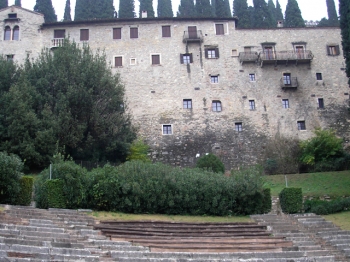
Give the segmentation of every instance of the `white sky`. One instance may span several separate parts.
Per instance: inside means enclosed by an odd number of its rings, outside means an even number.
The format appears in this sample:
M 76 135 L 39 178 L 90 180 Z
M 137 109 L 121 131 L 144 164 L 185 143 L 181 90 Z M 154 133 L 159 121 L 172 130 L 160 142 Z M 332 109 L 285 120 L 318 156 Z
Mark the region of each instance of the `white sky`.
M 327 16 L 326 0 L 297 0 L 303 16 L 304 20 L 311 20 L 315 21 Z M 64 11 L 66 0 L 52 0 L 53 5 L 59 21 L 63 19 Z M 22 0 L 22 7 L 32 10 L 37 0 Z M 172 0 L 173 10 L 175 17 L 180 1 L 180 0 Z M 279 0 L 283 13 L 284 13 L 286 5 L 288 0 Z M 75 4 L 76 0 L 71 0 L 72 17 L 74 20 L 74 12 Z M 114 0 L 114 5 L 117 12 L 119 8 L 119 0 Z M 153 0 L 155 13 L 157 12 L 156 9 L 157 0 Z M 135 0 L 135 6 L 138 11 L 139 1 Z M 338 0 L 335 0 L 336 7 L 338 11 L 339 4 Z M 13 5 L 15 0 L 9 0 L 9 5 Z M 253 0 L 248 0 L 248 5 L 252 5 Z M 233 0 L 230 0 L 231 10 L 232 12 L 232 4 Z

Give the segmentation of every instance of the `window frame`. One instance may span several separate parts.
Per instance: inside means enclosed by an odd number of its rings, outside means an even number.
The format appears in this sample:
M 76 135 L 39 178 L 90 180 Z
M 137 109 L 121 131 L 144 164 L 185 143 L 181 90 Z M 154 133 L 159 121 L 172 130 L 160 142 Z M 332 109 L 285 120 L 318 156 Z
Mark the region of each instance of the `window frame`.
M 6 56 L 6 60 L 9 62 L 13 62 L 14 60 L 14 54 L 9 54 L 7 55 Z
M 183 53 L 185 54 L 180 54 L 180 63 L 183 64 L 188 64 L 193 63 L 193 57 L 192 53 Z M 185 56 L 189 56 L 189 63 L 185 63 Z
M 249 100 L 249 109 L 251 110 L 255 110 L 256 109 L 255 100 Z
M 191 109 L 193 108 L 192 99 L 183 99 L 183 109 Z
M 19 41 L 20 37 L 20 27 L 17 25 L 15 25 L 12 30 L 12 39 L 10 40 L 15 41 Z
M 210 75 L 210 83 L 213 84 L 218 84 L 219 82 L 219 75 Z
M 65 34 L 66 30 L 64 29 L 55 29 L 54 32 L 54 37 L 52 38 L 57 39 L 63 39 L 65 38 Z M 60 36 L 62 36 L 61 34 L 63 31 L 63 37 Z
M 114 56 L 113 63 L 114 61 L 114 66 L 115 68 L 122 67 L 123 67 L 123 63 L 125 61 L 123 61 L 124 59 L 122 55 L 116 55 L 118 56 Z M 118 58 L 118 60 L 120 59 L 121 64 L 119 65 L 116 64 Z
M 150 55 L 151 63 L 152 67 L 153 66 L 161 65 L 161 55 L 158 53 L 154 53 Z M 159 61 L 154 60 L 158 55 L 158 59 L 157 60 Z M 153 63 L 154 61 L 157 62 L 159 63 Z
M 169 25 L 163 25 L 162 28 L 162 36 L 163 38 L 167 38 L 171 37 L 171 26 Z M 168 30 L 165 30 L 166 29 Z
M 130 27 L 130 39 L 138 39 L 139 37 L 138 31 L 138 27 Z
M 235 122 L 235 131 L 240 132 L 244 131 L 243 130 L 243 127 L 242 122 Z
M 305 120 L 301 120 L 297 121 L 298 130 L 300 131 L 305 130 L 306 130 L 306 127 Z
M 220 100 L 212 100 L 212 112 L 222 112 L 222 104 Z
M 331 44 L 327 45 L 327 55 L 330 56 L 336 56 L 340 55 L 340 48 L 338 44 Z
M 171 124 L 162 124 L 162 135 L 173 135 L 173 125 Z
M 225 35 L 225 30 L 224 23 L 216 23 L 215 26 L 215 31 L 216 35 Z M 222 26 L 222 28 L 221 28 L 217 26 Z
M 80 41 L 85 41 L 83 42 L 89 41 L 89 29 L 80 29 Z M 86 38 L 88 39 L 83 39 Z
M 318 98 L 317 103 L 318 101 L 318 109 L 324 109 L 325 108 L 324 103 L 324 99 L 322 98 Z
M 285 110 L 286 109 L 290 108 L 289 101 L 289 99 L 282 99 L 282 106 Z
M 291 85 L 292 83 L 292 78 L 291 73 L 283 73 L 283 84 L 286 85 Z
M 5 25 L 4 32 L 4 41 L 11 41 L 12 37 L 12 31 L 11 27 L 7 25 L 6 27 Z
M 120 27 L 115 27 L 114 29 L 113 27 L 112 34 L 112 39 L 114 40 L 118 40 L 122 39 L 122 28 Z
M 249 73 L 249 78 L 250 82 L 256 82 L 256 74 L 254 73 L 250 74 Z
M 137 59 L 135 58 L 130 58 L 130 65 L 135 66 L 133 65 L 137 65 Z M 134 61 L 134 63 L 131 62 Z
M 316 80 L 321 81 L 319 80 L 323 80 L 323 78 L 322 73 L 316 73 Z
M 205 58 L 210 59 L 218 59 L 219 57 L 219 48 L 217 47 L 207 47 L 209 48 L 205 48 Z M 212 56 L 212 52 L 214 52 L 214 56 Z M 210 55 L 209 57 L 209 53 L 210 51 Z

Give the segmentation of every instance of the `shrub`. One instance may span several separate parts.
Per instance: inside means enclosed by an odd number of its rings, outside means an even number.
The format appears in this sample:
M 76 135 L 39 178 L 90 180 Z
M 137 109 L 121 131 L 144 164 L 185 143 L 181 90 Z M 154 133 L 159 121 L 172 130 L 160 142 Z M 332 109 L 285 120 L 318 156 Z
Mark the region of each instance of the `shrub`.
M 66 206 L 67 200 L 66 200 L 63 188 L 64 188 L 64 184 L 63 180 L 59 179 L 51 179 L 53 180 L 48 180 L 45 182 L 45 186 L 47 191 L 47 197 L 48 207 L 51 208 L 66 208 Z
M 0 152 L 0 204 L 16 204 L 18 195 L 21 190 L 20 182 L 20 178 L 22 175 L 23 163 L 19 157 L 13 154 L 9 155 L 5 152 Z
M 197 162 L 196 165 L 197 168 L 200 168 L 215 172 L 216 173 L 223 173 L 225 172 L 225 168 L 224 165 L 220 159 L 215 155 L 210 153 L 210 154 L 200 157 Z
M 130 148 L 130 151 L 127 157 L 127 160 L 139 160 L 145 162 L 151 162 L 150 158 L 148 156 L 149 146 L 141 139 L 139 138 L 134 141 L 133 142 Z
M 17 198 L 17 204 L 19 205 L 28 206 L 31 204 L 33 189 L 33 181 L 34 181 L 32 176 L 24 176 L 20 178 L 20 191 Z
M 306 200 L 304 203 L 304 211 L 308 213 L 308 212 L 313 213 L 320 215 L 324 215 L 331 214 L 344 211 L 349 210 L 350 206 L 350 196 L 349 198 L 339 199 L 334 200 L 330 201 L 316 200 Z
M 269 213 L 271 210 L 272 206 L 271 189 L 269 188 L 267 188 L 263 190 L 263 205 L 262 207 L 263 213 Z
M 291 214 L 300 212 L 302 209 L 303 198 L 302 193 L 302 189 L 300 188 L 284 188 L 280 193 L 279 195 L 281 207 L 283 212 Z

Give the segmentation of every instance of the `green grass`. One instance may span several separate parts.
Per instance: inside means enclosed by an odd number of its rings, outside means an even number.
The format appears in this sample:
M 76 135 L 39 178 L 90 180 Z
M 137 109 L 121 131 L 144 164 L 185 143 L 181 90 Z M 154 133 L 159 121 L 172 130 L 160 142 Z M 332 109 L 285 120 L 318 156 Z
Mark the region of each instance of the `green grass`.
M 326 220 L 331 221 L 336 225 L 340 227 L 341 229 L 346 230 L 350 230 L 350 211 L 346 211 L 348 212 L 343 212 L 329 215 L 323 216 Z
M 318 197 L 322 196 L 327 195 L 334 198 L 345 196 L 350 196 L 350 171 L 342 171 L 340 172 L 328 172 L 320 173 L 298 174 L 294 174 L 286 175 L 288 183 L 288 187 L 293 187 L 302 188 L 303 196 L 311 196 Z M 276 197 L 282 190 L 286 186 L 285 177 L 284 175 L 274 175 L 272 176 L 265 176 L 264 179 L 265 183 L 265 187 L 271 188 L 271 194 Z

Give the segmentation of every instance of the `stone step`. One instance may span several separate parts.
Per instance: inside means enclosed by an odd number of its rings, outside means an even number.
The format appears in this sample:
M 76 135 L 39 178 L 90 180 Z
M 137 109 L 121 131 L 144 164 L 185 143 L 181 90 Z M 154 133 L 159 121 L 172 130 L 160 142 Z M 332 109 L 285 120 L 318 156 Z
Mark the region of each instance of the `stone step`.
M 236 260 L 229 259 L 231 258 L 225 259 L 216 259 L 212 258 L 208 259 L 190 259 L 192 258 L 184 259 L 162 258 L 137 258 L 121 257 L 117 260 L 115 261 L 124 262 L 178 262 L 230 262 L 234 261 L 255 262 L 291 262 L 289 261 L 298 262 L 330 262 L 335 261 L 334 257 L 330 256 L 324 257 L 320 257 L 314 256 L 316 257 L 308 258 L 269 258 L 263 259 L 259 258 L 241 259 L 237 258 Z
M 40 232 L 59 233 L 63 233 L 66 231 L 62 228 L 56 227 L 37 227 L 33 226 L 15 225 L 1 225 L 0 223 L 0 229 L 17 230 L 21 231 L 34 232 Z

